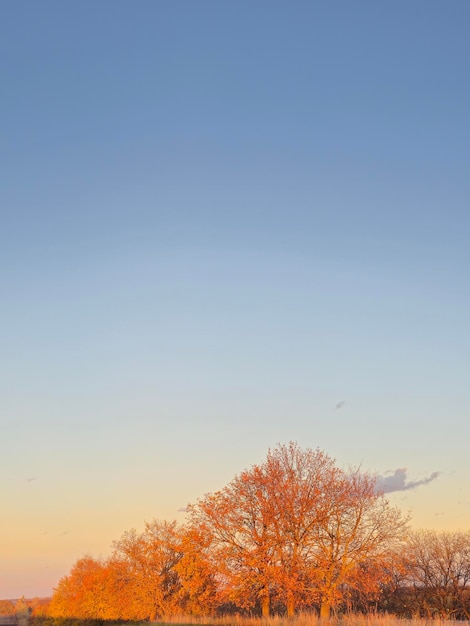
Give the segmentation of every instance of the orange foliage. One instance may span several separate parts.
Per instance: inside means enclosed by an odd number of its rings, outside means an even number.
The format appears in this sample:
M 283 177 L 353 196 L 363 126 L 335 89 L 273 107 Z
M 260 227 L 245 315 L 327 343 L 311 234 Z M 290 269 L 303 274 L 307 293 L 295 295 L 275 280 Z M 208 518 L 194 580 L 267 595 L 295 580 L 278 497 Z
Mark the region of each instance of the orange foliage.
M 283 607 L 290 617 L 299 608 L 319 608 L 322 616 L 328 616 L 332 607 L 359 595 L 367 601 L 374 598 L 386 578 L 387 567 L 406 527 L 406 520 L 375 490 L 375 478 L 359 471 L 345 471 L 337 467 L 333 459 L 320 450 L 303 450 L 294 442 L 269 451 L 265 461 L 242 472 L 220 491 L 205 496 L 190 508 L 187 527 L 180 527 L 174 522 L 154 521 L 146 524 L 143 532 L 127 531 L 115 542 L 113 556 L 106 561 L 85 557 L 76 562 L 69 575 L 61 579 L 50 604 L 49 615 L 57 617 L 74 617 L 82 619 L 139 620 L 165 619 L 179 614 L 208 615 L 222 606 L 235 606 L 269 615 L 273 608 Z
M 210 549 L 210 538 L 199 528 L 192 528 L 188 527 L 181 532 L 181 544 L 182 556 L 175 568 L 180 580 L 181 587 L 179 596 L 181 608 L 185 614 L 200 616 L 206 616 L 211 614 L 220 601 L 218 590 L 216 571 Z
M 14 603 L 9 600 L 0 600 L 0 615 L 11 615 L 15 614 L 16 609 Z
M 175 567 L 182 557 L 180 534 L 176 522 L 163 522 L 155 521 L 151 523 L 146 523 L 144 532 L 139 535 L 133 530 L 125 533 L 119 541 L 114 543 L 115 557 L 126 570 L 129 582 L 128 587 L 133 598 L 133 603 L 138 605 L 141 613 L 138 619 L 149 619 L 153 621 L 158 617 L 169 616 L 178 612 L 178 596 L 181 585 Z
M 208 494 L 190 509 L 193 526 L 202 528 L 211 535 L 214 558 L 222 575 L 227 596 L 241 606 L 252 606 L 258 601 L 266 616 L 273 600 L 284 601 L 288 615 L 292 615 L 296 607 L 309 606 L 316 600 L 321 603 L 323 616 L 327 615 L 341 596 L 341 586 L 348 582 L 348 577 L 364 560 L 385 554 L 394 540 L 399 538 L 405 527 L 398 510 L 390 508 L 384 498 L 376 493 L 374 478 L 356 471 L 346 472 L 336 467 L 333 459 L 320 450 L 302 450 L 295 442 L 270 451 L 265 462 L 241 473 L 224 489 L 214 494 Z
M 49 608 L 49 614 L 54 617 L 73 617 L 82 619 L 99 618 L 106 618 L 107 612 L 105 605 L 107 598 L 103 596 L 103 587 L 107 581 L 105 566 L 102 562 L 89 557 L 84 557 L 74 565 L 69 575 L 61 579 L 51 601 Z

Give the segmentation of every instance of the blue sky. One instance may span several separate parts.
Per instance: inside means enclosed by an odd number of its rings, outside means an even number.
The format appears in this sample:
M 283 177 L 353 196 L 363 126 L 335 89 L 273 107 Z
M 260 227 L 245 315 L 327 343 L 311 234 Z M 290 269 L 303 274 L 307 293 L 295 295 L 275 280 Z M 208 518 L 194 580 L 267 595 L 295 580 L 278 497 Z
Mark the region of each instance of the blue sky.
M 413 514 L 414 526 L 446 529 L 470 527 L 469 463 L 466 448 L 469 432 L 469 235 L 470 89 L 468 83 L 470 5 L 466 2 L 206 2 L 19 2 L 4 3 L 0 23 L 1 97 L 0 278 L 2 284 L 0 386 L 1 453 L 0 486 L 9 512 L 0 521 L 0 597 L 47 595 L 82 554 L 107 555 L 113 539 L 153 518 L 184 520 L 180 508 L 228 482 L 236 472 L 263 459 L 269 447 L 295 439 L 303 447 L 322 448 L 344 465 L 360 465 L 397 485 L 389 498 Z

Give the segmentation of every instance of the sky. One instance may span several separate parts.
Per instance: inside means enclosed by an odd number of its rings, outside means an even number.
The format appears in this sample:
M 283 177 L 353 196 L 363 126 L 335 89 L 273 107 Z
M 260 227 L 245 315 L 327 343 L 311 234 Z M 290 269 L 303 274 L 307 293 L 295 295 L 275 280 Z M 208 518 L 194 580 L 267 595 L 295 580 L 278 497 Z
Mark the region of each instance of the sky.
M 469 4 L 466 0 L 322 1 L 108 0 L 75 2 L 19 0 L 2 3 L 0 25 L 0 279 L 1 291 L 0 322 L 0 598 L 48 596 L 81 556 L 107 557 L 122 533 L 154 519 L 184 522 L 186 505 L 224 486 L 239 472 L 264 459 L 269 449 L 290 441 L 329 453 L 341 467 L 359 467 L 376 475 L 391 502 L 410 515 L 412 527 L 454 531 L 470 529 L 469 380 L 470 151 Z

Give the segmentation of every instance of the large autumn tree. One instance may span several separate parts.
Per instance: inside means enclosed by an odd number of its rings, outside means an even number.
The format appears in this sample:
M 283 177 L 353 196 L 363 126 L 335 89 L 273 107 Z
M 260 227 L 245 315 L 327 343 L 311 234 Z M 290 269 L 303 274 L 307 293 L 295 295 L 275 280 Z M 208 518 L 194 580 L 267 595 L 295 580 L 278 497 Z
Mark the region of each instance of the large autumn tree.
M 282 601 L 286 607 L 288 615 L 292 615 L 296 607 L 311 605 L 314 599 L 320 605 L 322 617 L 329 616 L 331 609 L 338 600 L 340 587 L 354 580 L 354 574 L 363 563 L 372 558 L 384 558 L 390 546 L 401 538 L 406 524 L 397 509 L 393 509 L 375 487 L 375 478 L 356 470 L 347 472 L 336 466 L 334 460 L 321 450 L 302 449 L 292 442 L 269 451 L 266 461 L 239 474 L 223 490 L 205 496 L 189 509 L 192 524 L 210 535 L 214 560 L 220 573 L 220 583 L 231 599 L 241 606 L 252 607 L 259 603 L 265 616 L 269 614 L 272 600 Z

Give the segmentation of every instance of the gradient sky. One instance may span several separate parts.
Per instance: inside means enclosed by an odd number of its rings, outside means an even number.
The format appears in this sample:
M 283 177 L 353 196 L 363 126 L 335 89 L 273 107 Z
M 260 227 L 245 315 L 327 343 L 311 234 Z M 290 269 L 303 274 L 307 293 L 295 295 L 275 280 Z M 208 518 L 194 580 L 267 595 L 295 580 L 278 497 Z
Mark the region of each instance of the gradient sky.
M 295 439 L 302 447 L 322 448 L 342 466 L 356 465 L 380 475 L 392 502 L 412 513 L 413 527 L 457 530 L 470 528 L 469 382 L 470 150 L 470 5 L 468 0 L 250 1 L 13 1 L 0 5 L 1 120 L 0 251 L 1 310 L 0 598 L 48 595 L 81 555 L 108 556 L 113 540 L 155 518 L 184 521 L 184 505 L 226 484 L 238 472 L 264 459 L 269 447 Z

